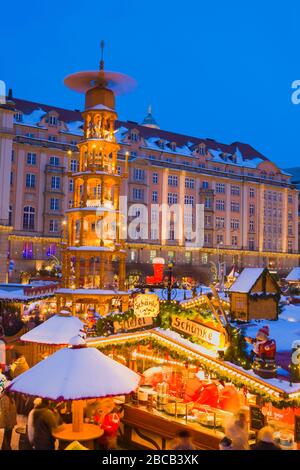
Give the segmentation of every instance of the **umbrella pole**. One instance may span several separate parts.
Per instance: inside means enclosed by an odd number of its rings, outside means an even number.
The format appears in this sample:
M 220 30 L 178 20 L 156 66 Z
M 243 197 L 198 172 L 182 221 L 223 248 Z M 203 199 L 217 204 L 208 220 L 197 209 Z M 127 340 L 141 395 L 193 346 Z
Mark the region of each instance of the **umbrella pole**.
M 74 400 L 73 403 L 72 424 L 72 428 L 73 432 L 82 432 L 83 430 L 83 400 Z

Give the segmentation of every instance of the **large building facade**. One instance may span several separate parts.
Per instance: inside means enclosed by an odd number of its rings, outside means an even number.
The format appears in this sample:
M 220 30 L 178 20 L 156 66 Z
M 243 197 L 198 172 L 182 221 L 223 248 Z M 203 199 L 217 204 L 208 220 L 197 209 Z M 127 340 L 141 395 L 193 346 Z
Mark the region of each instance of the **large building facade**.
M 299 264 L 298 243 L 298 192 L 289 175 L 249 145 L 242 143 L 223 144 L 212 139 L 187 136 L 160 130 L 150 111 L 142 123 L 117 121 L 115 135 L 118 146 L 118 173 L 124 174 L 126 155 L 128 155 L 128 179 L 122 179 L 119 195 L 127 197 L 128 223 L 136 216 L 140 215 L 137 204 L 148 207 L 149 231 L 140 230 L 140 236 L 126 237 L 127 273 L 150 266 L 153 259 L 158 256 L 182 266 L 184 274 L 197 273 L 197 269 L 213 272 L 220 261 L 225 263 L 228 269 L 232 266 L 268 266 L 281 272 Z M 10 96 L 0 108 L 0 189 L 1 193 L 0 216 L 0 270 L 3 282 L 6 278 L 5 273 L 9 271 L 8 280 L 17 281 L 21 272 L 34 272 L 49 264 L 51 259 L 60 259 L 60 247 L 66 211 L 74 206 L 76 195 L 73 175 L 79 168 L 79 153 L 77 145 L 82 141 L 84 132 L 81 112 L 73 111 L 14 98 Z M 170 224 L 166 224 L 159 206 L 164 204 L 170 206 L 177 204 L 188 208 L 193 227 L 195 223 L 197 205 L 202 204 L 204 209 L 204 228 L 203 247 L 189 244 L 189 235 L 182 230 L 177 231 L 179 221 L 171 218 Z M 99 196 L 95 185 L 93 199 Z

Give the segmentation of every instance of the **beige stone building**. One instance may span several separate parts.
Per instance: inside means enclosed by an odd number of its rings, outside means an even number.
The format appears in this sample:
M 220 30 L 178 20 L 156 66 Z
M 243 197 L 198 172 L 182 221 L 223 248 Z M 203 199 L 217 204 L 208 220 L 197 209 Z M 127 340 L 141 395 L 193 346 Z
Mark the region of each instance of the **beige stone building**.
M 120 149 L 118 157 L 120 174 L 124 173 L 125 155 L 129 151 L 129 177 L 122 180 L 121 196 L 127 196 L 128 223 L 141 213 L 136 203 L 148 209 L 149 230 L 141 230 L 138 238 L 126 237 L 127 272 L 149 270 L 153 258 L 159 256 L 175 262 L 175 266 L 184 274 L 197 276 L 197 271 L 213 272 L 220 261 L 226 263 L 228 269 L 234 264 L 238 266 L 266 266 L 279 271 L 286 271 L 299 264 L 298 243 L 298 191 L 291 183 L 289 174 L 279 169 L 275 164 L 249 145 L 239 142 L 225 144 L 208 139 L 177 134 L 159 129 L 150 111 L 142 124 L 130 121 L 116 123 L 116 136 Z M 18 281 L 20 271 L 35 272 L 60 257 L 60 241 L 63 234 L 63 223 L 66 210 L 74 205 L 74 182 L 72 176 L 78 169 L 78 145 L 83 135 L 83 124 L 80 112 L 9 97 L 0 108 L 0 265 L 1 281 L 6 281 L 9 270 L 9 281 Z M 195 230 L 196 211 L 199 204 L 204 206 L 203 246 L 191 246 L 190 234 L 177 225 L 184 225 L 186 216 L 190 217 L 193 230 Z M 170 206 L 177 204 L 185 208 L 182 220 L 177 222 L 171 215 L 168 225 L 159 209 L 160 204 Z

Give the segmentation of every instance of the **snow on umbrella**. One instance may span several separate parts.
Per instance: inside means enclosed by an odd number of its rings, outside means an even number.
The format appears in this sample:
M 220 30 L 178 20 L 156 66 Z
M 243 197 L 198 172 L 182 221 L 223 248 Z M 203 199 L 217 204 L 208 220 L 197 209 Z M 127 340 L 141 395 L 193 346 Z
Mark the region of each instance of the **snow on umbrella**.
M 84 324 L 80 321 L 78 317 L 70 315 L 70 312 L 62 310 L 59 314 L 55 315 L 38 326 L 21 336 L 20 340 L 28 342 L 52 345 L 68 345 L 71 338 L 79 334 L 79 332 L 83 330 Z
M 82 400 L 92 398 L 99 398 L 130 394 L 137 388 L 140 380 L 139 375 L 125 366 L 105 355 L 95 348 L 87 346 L 83 338 L 78 336 L 70 339 L 70 348 L 61 349 L 14 379 L 7 388 L 8 391 L 46 398 L 55 401 L 73 401 L 73 431 L 81 431 L 83 424 L 83 404 Z

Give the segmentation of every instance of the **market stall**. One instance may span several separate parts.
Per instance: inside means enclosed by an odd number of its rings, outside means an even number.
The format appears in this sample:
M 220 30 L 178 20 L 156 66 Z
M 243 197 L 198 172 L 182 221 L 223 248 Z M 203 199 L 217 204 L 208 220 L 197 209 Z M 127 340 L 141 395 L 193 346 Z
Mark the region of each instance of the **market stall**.
M 69 344 L 70 339 L 79 334 L 84 329 L 84 324 L 76 317 L 71 315 L 69 311 L 62 310 L 59 314 L 55 315 L 20 337 L 21 341 L 25 342 L 25 348 L 24 353 L 28 363 L 31 366 Z
M 224 435 L 227 422 L 234 418 L 236 412 L 241 409 L 247 414 L 249 423 L 249 443 L 254 442 L 256 432 L 267 422 L 273 425 L 277 432 L 279 443 L 293 449 L 297 440 L 295 428 L 299 413 L 300 384 L 292 384 L 279 378 L 264 379 L 256 375 L 252 369 L 248 370 L 220 358 L 217 350 L 194 343 L 174 331 L 156 328 L 148 331 L 130 332 L 87 340 L 88 344 L 97 348 L 143 375 L 139 390 L 131 398 L 131 402 L 125 405 L 123 422 L 122 439 L 126 446 L 130 441 L 139 448 L 160 449 L 168 448 L 177 431 L 187 427 L 191 433 L 195 446 L 200 449 L 216 449 L 220 440 Z M 259 422 L 258 416 L 264 417 Z
M 65 424 L 63 429 L 53 436 L 59 440 L 59 448 L 64 449 L 70 441 L 78 441 L 89 448 L 93 448 L 95 439 L 99 438 L 103 433 L 103 429 L 97 425 L 84 422 L 84 401 L 92 398 L 111 397 L 122 395 L 126 395 L 136 390 L 140 379 L 139 375 L 101 353 L 94 348 L 87 348 L 83 337 L 77 336 L 70 340 L 70 347 L 62 349 L 53 354 L 13 380 L 8 387 L 8 391 L 45 398 L 58 402 L 66 401 L 72 401 L 72 424 Z

